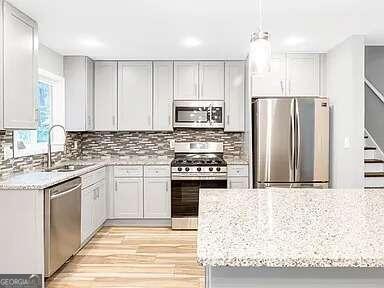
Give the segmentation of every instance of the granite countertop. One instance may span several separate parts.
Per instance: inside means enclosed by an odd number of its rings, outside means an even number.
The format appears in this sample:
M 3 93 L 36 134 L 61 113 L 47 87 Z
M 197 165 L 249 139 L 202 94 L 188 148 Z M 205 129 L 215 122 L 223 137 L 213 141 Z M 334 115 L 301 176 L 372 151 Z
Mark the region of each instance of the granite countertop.
M 240 157 L 224 157 L 224 159 L 227 163 L 229 165 L 248 165 L 248 160 Z
M 78 164 L 89 165 L 89 166 L 75 171 L 67 172 L 57 172 L 33 171 L 16 174 L 6 179 L 0 180 L 0 190 L 40 190 L 60 183 L 67 180 L 77 177 L 106 166 L 129 165 L 170 165 L 172 159 L 168 158 L 131 157 L 129 158 L 117 158 L 99 159 L 79 160 L 62 162 L 55 166 L 59 166 L 69 164 Z
M 384 267 L 384 195 L 383 190 L 355 190 L 307 189 L 211 190 L 206 189 L 200 191 L 198 239 L 198 263 L 207 266 L 221 266 L 286 267 Z

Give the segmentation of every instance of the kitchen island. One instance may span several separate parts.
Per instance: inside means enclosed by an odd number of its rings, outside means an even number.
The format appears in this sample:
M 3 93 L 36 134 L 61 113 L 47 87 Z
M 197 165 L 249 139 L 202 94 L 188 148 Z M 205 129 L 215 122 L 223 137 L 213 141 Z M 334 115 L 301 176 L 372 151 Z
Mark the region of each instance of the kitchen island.
M 206 287 L 231 287 L 235 288 L 250 287 L 330 287 L 334 288 L 349 287 L 384 287 L 384 190 L 368 190 L 294 189 L 227 190 L 200 190 L 198 240 L 198 262 L 206 268 Z

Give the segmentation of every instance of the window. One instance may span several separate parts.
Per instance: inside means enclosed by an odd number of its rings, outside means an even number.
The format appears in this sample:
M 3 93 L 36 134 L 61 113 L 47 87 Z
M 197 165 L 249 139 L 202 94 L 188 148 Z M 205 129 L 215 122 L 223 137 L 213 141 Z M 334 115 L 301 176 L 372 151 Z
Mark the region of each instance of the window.
M 65 117 L 64 86 L 64 80 L 63 78 L 42 70 L 39 70 L 39 76 L 37 96 L 38 114 L 38 126 L 36 130 L 16 130 L 13 135 L 14 149 L 14 157 L 18 157 L 38 154 L 47 153 L 48 147 L 48 135 L 49 129 L 52 125 L 59 124 L 63 125 Z M 53 135 L 52 148 L 53 151 L 63 151 L 64 147 L 64 136 L 61 131 L 54 131 Z

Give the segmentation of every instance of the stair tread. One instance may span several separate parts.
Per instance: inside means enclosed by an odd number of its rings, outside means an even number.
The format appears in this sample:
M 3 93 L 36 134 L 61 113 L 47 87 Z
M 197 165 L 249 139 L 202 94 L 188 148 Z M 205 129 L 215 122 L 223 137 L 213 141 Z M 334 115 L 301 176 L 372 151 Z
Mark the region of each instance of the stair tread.
M 384 160 L 378 159 L 365 159 L 364 162 L 367 163 L 384 163 Z
M 363 148 L 365 149 L 363 150 L 376 150 L 376 147 L 372 147 L 368 146 Z
M 365 172 L 365 177 L 384 177 L 384 172 Z

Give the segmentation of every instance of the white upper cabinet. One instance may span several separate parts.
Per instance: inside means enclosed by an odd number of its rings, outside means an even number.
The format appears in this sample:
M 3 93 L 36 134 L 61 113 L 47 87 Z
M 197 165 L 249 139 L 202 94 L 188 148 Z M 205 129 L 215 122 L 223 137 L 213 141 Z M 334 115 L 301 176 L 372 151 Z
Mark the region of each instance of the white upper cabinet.
M 198 100 L 198 90 L 199 66 L 198 62 L 191 61 L 189 62 L 182 62 L 178 61 L 174 63 L 174 100 Z
M 152 129 L 152 62 L 148 61 L 124 61 L 118 63 L 118 80 L 119 84 L 118 89 L 118 126 L 119 130 L 143 131 Z
M 95 123 L 95 131 L 113 131 L 117 130 L 117 61 L 96 61 L 95 64 Z
M 229 61 L 225 63 L 225 127 L 225 131 L 238 131 L 240 132 L 244 131 L 245 119 L 245 67 L 243 61 Z
M 90 58 L 83 56 L 64 56 L 64 73 L 66 81 L 66 129 L 69 131 L 88 131 L 94 129 L 94 63 Z
M 1 90 L 4 94 L 0 97 L 4 99 L 0 103 L 3 107 L 4 117 L 0 122 L 0 128 L 15 129 L 36 129 L 38 120 L 37 117 L 38 113 L 37 108 L 37 58 L 38 52 L 37 23 L 26 15 L 8 3 L 4 1 L 3 30 L 3 52 L 4 60 L 2 69 L 3 86 Z
M 261 76 L 252 76 L 252 96 L 258 96 L 262 97 L 271 96 L 284 96 L 285 94 L 286 67 L 286 56 L 283 54 L 277 54 L 273 56 L 271 62 L 271 71 L 266 73 Z
M 224 100 L 224 61 L 206 61 L 199 63 L 199 100 Z
M 316 54 L 287 54 L 287 95 L 292 96 L 320 96 L 320 55 Z
M 321 72 L 320 61 L 320 54 L 315 54 L 293 53 L 291 54 L 284 54 L 272 55 L 271 71 L 261 76 L 252 76 L 252 96 L 255 97 L 282 96 L 320 96 L 320 76 Z
M 162 130 L 169 131 L 173 130 L 172 122 L 173 123 L 172 117 L 173 109 L 172 111 L 173 103 L 173 61 L 157 61 L 153 63 L 154 75 L 153 86 L 153 130 L 161 131 Z

